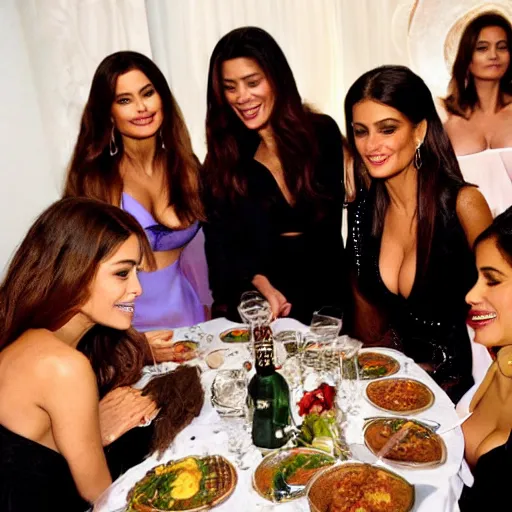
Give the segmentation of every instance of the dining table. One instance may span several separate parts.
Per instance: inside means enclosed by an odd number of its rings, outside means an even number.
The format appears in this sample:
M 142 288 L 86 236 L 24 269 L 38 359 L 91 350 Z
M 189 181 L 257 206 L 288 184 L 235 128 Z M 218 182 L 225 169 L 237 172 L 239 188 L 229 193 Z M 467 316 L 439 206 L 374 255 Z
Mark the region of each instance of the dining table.
M 260 450 L 251 444 L 242 447 L 242 454 L 233 451 L 233 437 L 237 434 L 231 427 L 231 423 L 236 424 L 241 420 L 221 417 L 211 402 L 211 387 L 218 370 L 242 368 L 250 353 L 246 343 L 226 343 L 218 336 L 228 329 L 243 326 L 221 317 L 190 327 L 174 329 L 173 340 L 199 340 L 199 357 L 186 364 L 198 364 L 202 368 L 201 379 L 205 392 L 205 400 L 200 414 L 185 429 L 180 432 L 165 452 L 159 456 L 155 453 L 119 477 L 102 495 L 95 504 L 93 512 L 124 512 L 127 508 L 127 496 L 131 488 L 150 470 L 157 465 L 189 456 L 220 455 L 232 462 L 237 472 L 237 485 L 230 497 L 213 509 L 220 512 L 305 512 L 310 510 L 306 496 L 284 503 L 273 503 L 260 496 L 254 488 L 252 478 L 255 470 L 263 456 Z M 379 460 L 380 464 L 406 479 L 415 488 L 415 502 L 413 512 L 455 512 L 459 510 L 458 501 L 464 484 L 460 474 L 468 473 L 464 460 L 464 440 L 460 426 L 452 427 L 460 421 L 454 405 L 445 393 L 423 369 L 402 353 L 392 349 L 372 347 L 372 351 L 378 351 L 392 356 L 400 363 L 400 370 L 392 377 L 404 377 L 417 380 L 427 385 L 435 396 L 432 407 L 409 417 L 439 424 L 438 430 L 447 448 L 446 461 L 437 467 L 420 469 L 394 467 Z M 349 415 L 343 429 L 347 445 L 352 449 L 352 458 L 365 462 L 372 462 L 365 460 L 363 430 L 365 418 L 394 415 L 378 409 L 365 397 L 364 388 L 369 381 L 359 381 L 362 389 L 358 397 L 357 412 Z M 144 368 L 142 377 L 135 387 L 142 387 L 154 376 L 177 368 L 177 363 L 161 363 Z M 284 330 L 291 330 L 306 333 L 310 328 L 291 318 L 279 318 L 271 324 L 275 335 Z M 217 369 L 209 368 L 204 357 L 216 350 L 223 350 L 223 364 Z

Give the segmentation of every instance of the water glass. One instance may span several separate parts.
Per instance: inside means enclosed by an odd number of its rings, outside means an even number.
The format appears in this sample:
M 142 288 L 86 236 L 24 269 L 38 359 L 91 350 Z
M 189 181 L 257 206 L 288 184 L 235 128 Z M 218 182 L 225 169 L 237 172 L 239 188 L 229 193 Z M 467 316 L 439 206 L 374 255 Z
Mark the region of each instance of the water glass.
M 247 377 L 247 373 L 245 369 L 233 369 L 231 370 L 218 370 L 211 388 L 211 396 L 212 404 L 220 415 L 224 417 L 246 417 L 246 408 L 248 388 Z
M 320 337 L 325 340 L 331 340 L 337 337 L 341 331 L 342 323 L 342 319 L 320 313 L 320 311 L 318 311 L 313 314 L 312 319 L 310 326 L 310 331 L 314 334 Z

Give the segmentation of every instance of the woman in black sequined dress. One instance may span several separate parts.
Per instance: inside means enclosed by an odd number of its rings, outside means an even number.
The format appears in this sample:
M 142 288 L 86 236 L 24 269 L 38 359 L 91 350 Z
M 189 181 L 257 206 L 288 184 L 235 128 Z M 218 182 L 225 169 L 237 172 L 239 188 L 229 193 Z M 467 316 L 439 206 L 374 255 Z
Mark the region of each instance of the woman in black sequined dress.
M 354 265 L 354 282 L 356 293 L 353 332 L 367 344 L 392 346 L 401 350 L 423 366 L 456 402 L 471 385 L 471 347 L 465 323 L 467 311 L 464 297 L 476 278 L 471 245 L 478 234 L 493 221 L 487 204 L 477 188 L 464 182 L 452 148 L 435 109 L 431 94 L 422 80 L 407 68 L 400 66 L 384 66 L 365 73 L 349 89 L 345 104 L 348 138 L 354 152 L 359 184 L 358 196 L 351 208 L 350 246 Z

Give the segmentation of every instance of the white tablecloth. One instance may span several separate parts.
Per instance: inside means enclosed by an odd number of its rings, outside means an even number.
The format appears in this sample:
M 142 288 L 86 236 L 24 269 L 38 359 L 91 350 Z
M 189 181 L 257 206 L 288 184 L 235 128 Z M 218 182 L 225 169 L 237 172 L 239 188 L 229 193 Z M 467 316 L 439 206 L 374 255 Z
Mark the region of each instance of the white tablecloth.
M 124 512 L 128 490 L 155 465 L 171 460 L 191 455 L 219 454 L 234 462 L 232 454 L 228 451 L 227 434 L 224 428 L 225 423 L 213 408 L 209 399 L 209 388 L 216 372 L 200 362 L 204 370 L 202 377 L 206 392 L 205 403 L 200 416 L 178 435 L 172 445 L 159 460 L 152 456 L 120 477 L 97 502 L 94 512 Z M 464 443 L 461 429 L 458 427 L 442 436 L 447 447 L 447 462 L 436 469 L 422 470 L 407 470 L 390 468 L 415 485 L 416 495 L 415 512 L 450 512 L 459 510 L 457 503 L 463 485 L 457 475 L 463 459 Z M 257 512 L 307 512 L 309 508 L 306 498 L 283 504 L 273 504 L 260 497 L 253 489 L 251 479 L 260 458 L 256 456 L 249 470 L 238 470 L 238 483 L 232 497 L 215 509 L 219 512 Z M 407 376 L 421 381 L 428 385 L 435 395 L 435 403 L 431 408 L 414 416 L 419 419 L 435 420 L 441 424 L 440 431 L 456 422 L 458 418 L 453 404 L 437 384 L 418 366 L 399 352 L 391 351 L 392 355 L 401 363 L 401 369 L 397 376 L 404 375 L 404 364 L 407 360 Z M 222 369 L 239 368 L 243 360 L 247 359 L 245 344 L 227 344 L 220 341 L 218 334 L 231 327 L 237 325 L 225 319 L 218 319 L 201 324 L 202 330 L 215 336 L 211 342 L 203 342 L 202 349 L 206 352 L 220 348 L 228 348 L 235 355 L 227 357 Z M 346 438 L 349 444 L 363 442 L 362 425 L 365 417 L 387 415 L 362 398 L 361 411 L 355 418 L 351 416 Z M 280 319 L 273 323 L 274 332 L 290 329 L 307 330 L 303 325 L 292 319 Z M 139 385 L 145 385 L 155 368 L 147 368 L 148 372 Z M 177 329 L 174 340 L 182 339 L 187 329 Z M 173 363 L 166 363 L 161 366 L 165 371 L 174 367 Z

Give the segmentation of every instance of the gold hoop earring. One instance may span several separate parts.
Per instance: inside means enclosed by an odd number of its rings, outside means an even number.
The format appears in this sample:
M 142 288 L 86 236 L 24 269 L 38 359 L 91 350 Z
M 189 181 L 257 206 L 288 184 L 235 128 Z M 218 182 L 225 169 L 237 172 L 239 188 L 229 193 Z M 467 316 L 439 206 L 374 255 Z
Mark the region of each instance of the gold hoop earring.
M 109 144 L 110 154 L 110 156 L 113 156 L 117 154 L 118 152 L 118 148 L 115 139 L 115 128 L 116 127 L 112 126 L 111 137 Z

